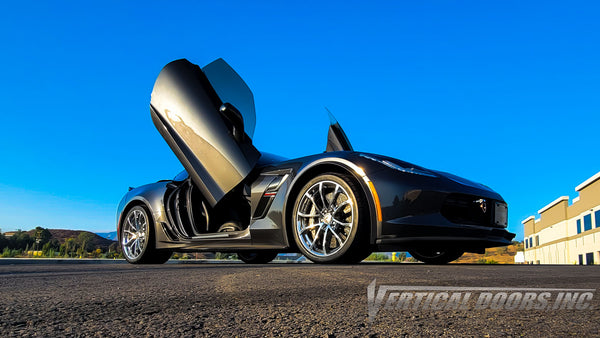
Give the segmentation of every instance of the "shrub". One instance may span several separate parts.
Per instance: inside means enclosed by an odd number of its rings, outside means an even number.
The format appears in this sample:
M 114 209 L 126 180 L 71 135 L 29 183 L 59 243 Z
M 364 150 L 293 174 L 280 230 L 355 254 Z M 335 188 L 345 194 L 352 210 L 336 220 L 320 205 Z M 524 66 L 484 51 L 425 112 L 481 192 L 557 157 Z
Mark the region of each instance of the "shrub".
M 480 258 L 477 262 L 477 264 L 499 264 L 498 262 L 492 259 L 490 259 Z
M 383 253 L 379 253 L 375 252 L 377 253 L 373 253 L 366 258 L 366 260 L 371 261 L 389 261 L 390 259 L 390 258 L 387 254 Z

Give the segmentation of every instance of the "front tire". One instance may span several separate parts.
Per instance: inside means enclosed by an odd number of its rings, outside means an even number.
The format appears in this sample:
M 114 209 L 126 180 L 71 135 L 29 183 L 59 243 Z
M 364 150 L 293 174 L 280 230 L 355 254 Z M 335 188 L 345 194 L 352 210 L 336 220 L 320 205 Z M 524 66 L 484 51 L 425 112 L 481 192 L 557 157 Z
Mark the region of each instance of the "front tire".
M 120 242 L 122 251 L 125 258 L 129 263 L 136 264 L 161 264 L 167 262 L 172 253 L 170 251 L 158 250 L 155 249 L 155 242 L 154 227 L 152 219 L 146 207 L 138 205 L 131 208 L 126 215 L 121 226 Z
M 462 256 L 464 252 L 459 250 L 445 249 L 446 250 L 426 249 L 416 249 L 414 250 L 409 250 L 409 252 L 413 257 L 422 262 L 428 264 L 439 265 L 446 264 L 457 259 Z
M 239 259 L 245 263 L 250 264 L 265 264 L 270 262 L 275 259 L 278 254 L 277 252 L 238 252 L 237 255 Z
M 368 221 L 368 212 L 359 188 L 349 176 L 333 173 L 326 173 L 318 176 L 306 183 L 299 193 L 294 206 L 292 224 L 295 242 L 303 255 L 315 263 L 356 263 L 363 259 L 369 250 L 368 243 Z

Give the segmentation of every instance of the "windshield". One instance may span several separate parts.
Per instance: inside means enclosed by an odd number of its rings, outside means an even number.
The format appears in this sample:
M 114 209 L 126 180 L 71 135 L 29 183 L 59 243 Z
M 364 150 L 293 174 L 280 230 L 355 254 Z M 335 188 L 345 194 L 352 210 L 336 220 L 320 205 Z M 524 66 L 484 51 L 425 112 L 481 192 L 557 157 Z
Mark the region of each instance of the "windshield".
M 222 59 L 218 59 L 202 68 L 202 69 L 212 86 L 223 103 L 229 103 L 239 110 L 242 115 L 244 124 L 244 132 L 252 139 L 255 128 L 256 118 L 254 100 L 252 92 L 240 76 Z

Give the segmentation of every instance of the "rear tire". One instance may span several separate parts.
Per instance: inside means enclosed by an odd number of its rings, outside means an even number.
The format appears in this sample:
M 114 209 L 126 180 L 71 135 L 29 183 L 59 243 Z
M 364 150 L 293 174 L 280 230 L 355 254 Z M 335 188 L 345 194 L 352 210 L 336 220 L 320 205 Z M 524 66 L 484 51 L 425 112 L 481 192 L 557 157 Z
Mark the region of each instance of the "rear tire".
M 303 255 L 310 260 L 316 263 L 356 263 L 368 256 L 369 246 L 369 222 L 368 211 L 360 189 L 354 182 L 352 177 L 336 173 L 327 173 L 318 176 L 308 182 L 301 188 L 295 202 L 292 217 L 292 230 L 296 244 Z
M 422 262 L 426 264 L 441 265 L 446 264 L 457 259 L 462 256 L 465 252 L 459 250 L 451 249 L 438 250 L 434 249 L 417 249 L 413 250 L 409 250 L 410 255 Z
M 125 258 L 129 263 L 136 264 L 161 264 L 166 262 L 171 256 L 172 252 L 163 250 L 155 250 L 155 244 L 154 223 L 146 206 L 137 205 L 130 209 L 123 220 L 120 231 L 120 243 L 123 254 Z
M 265 264 L 271 262 L 279 254 L 276 252 L 238 252 L 237 255 L 239 259 L 248 264 Z

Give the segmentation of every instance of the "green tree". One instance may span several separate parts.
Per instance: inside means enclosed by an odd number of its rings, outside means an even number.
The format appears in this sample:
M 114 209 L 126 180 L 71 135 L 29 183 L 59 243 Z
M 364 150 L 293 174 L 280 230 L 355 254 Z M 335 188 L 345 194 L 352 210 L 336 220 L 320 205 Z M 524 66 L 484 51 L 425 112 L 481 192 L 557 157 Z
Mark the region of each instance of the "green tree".
M 7 247 L 8 247 L 9 242 L 7 238 L 5 236 L 1 231 L 1 228 L 0 230 L 0 250 L 2 250 Z
M 36 250 L 40 250 L 47 242 L 49 242 L 52 237 L 52 236 L 49 230 L 38 226 L 38 227 L 35 228 L 34 233 L 35 244 L 36 244 L 35 248 Z
M 14 235 L 10 237 L 8 246 L 13 249 L 18 249 L 23 250 L 30 247 L 35 241 L 34 239 L 29 236 L 29 234 L 20 230 L 17 230 L 17 231 Z
M 227 260 L 235 259 L 237 258 L 237 254 L 233 253 L 225 253 L 217 252 L 215 256 L 216 259 Z M 180 257 L 182 256 L 181 254 Z
M 93 251 L 94 249 L 93 241 L 95 236 L 92 233 L 85 231 L 83 232 L 82 232 L 78 235 L 77 242 L 84 253 Z
M 2 254 L 3 259 L 4 258 L 11 257 L 11 251 L 8 247 L 4 247 Z
M 109 253 L 118 253 L 120 251 L 120 247 L 117 242 L 114 242 L 110 244 L 108 250 Z
M 68 238 L 65 240 L 64 249 L 64 256 L 67 257 L 72 257 L 72 254 L 77 250 L 77 246 L 76 242 L 74 238 Z
M 49 256 L 53 257 L 55 251 L 59 251 L 61 247 L 60 242 L 56 239 L 51 239 L 51 240 L 44 244 L 42 248 L 43 255 L 45 256 Z
M 405 261 L 407 257 L 406 252 L 401 252 L 397 253 L 397 255 L 398 261 L 403 262 Z

